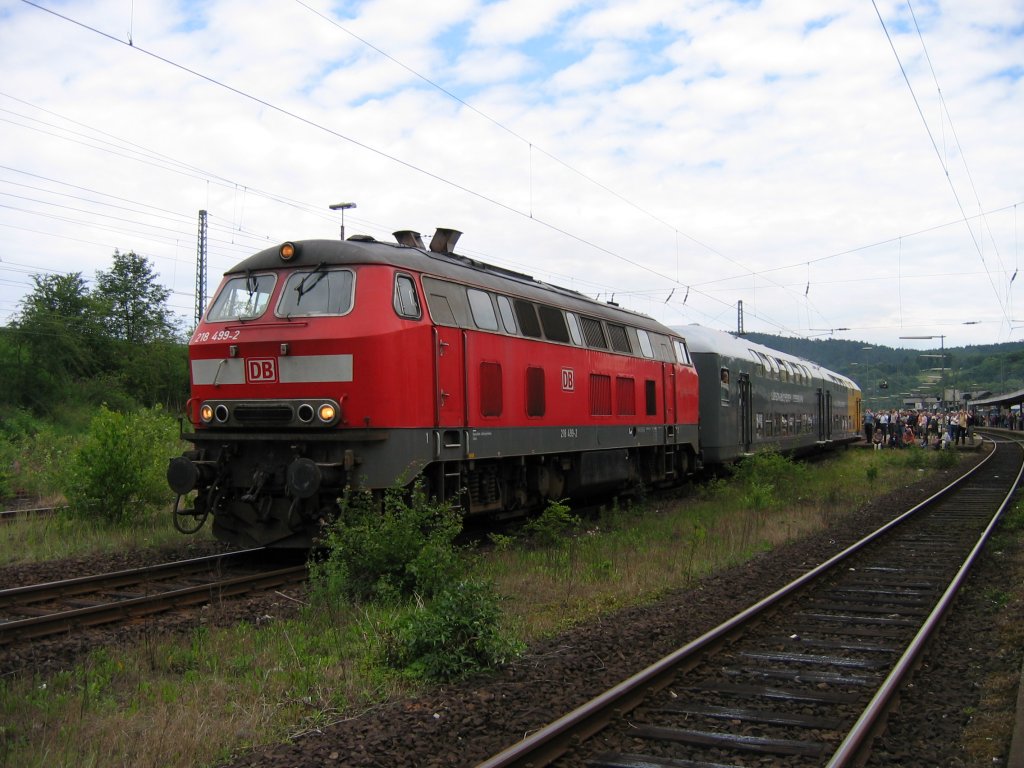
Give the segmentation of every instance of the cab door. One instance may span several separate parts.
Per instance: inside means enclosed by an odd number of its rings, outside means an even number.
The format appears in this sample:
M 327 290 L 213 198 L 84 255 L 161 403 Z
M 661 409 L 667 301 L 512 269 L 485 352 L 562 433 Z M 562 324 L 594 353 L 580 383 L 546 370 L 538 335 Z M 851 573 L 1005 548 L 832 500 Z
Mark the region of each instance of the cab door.
M 439 428 L 450 427 L 465 427 L 467 422 L 466 409 L 465 332 L 457 328 L 436 325 L 433 329 L 434 358 L 435 426 Z
M 671 364 L 662 363 L 663 375 L 663 381 L 664 423 L 668 425 L 674 425 L 676 422 L 677 404 L 677 376 L 675 366 Z

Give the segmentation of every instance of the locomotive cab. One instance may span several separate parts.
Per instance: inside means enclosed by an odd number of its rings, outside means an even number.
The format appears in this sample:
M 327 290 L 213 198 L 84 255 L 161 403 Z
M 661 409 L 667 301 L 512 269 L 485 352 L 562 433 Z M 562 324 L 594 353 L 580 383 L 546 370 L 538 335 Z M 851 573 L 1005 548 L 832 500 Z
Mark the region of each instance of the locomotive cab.
M 215 536 L 247 545 L 309 546 L 322 520 L 335 514 L 337 498 L 391 426 L 411 422 L 418 403 L 399 372 L 385 362 L 397 356 L 415 365 L 416 336 L 423 317 L 414 281 L 387 264 L 359 260 L 359 243 L 312 241 L 300 244 L 288 243 L 250 258 L 226 275 L 189 345 L 192 395 L 187 408 L 193 431 L 183 435 L 195 448 L 171 462 L 167 478 L 173 490 L 183 496 L 196 492 L 192 509 L 176 508 L 176 518 L 189 530 L 213 513 Z M 400 471 L 378 457 L 370 463 L 379 474 L 391 477 Z

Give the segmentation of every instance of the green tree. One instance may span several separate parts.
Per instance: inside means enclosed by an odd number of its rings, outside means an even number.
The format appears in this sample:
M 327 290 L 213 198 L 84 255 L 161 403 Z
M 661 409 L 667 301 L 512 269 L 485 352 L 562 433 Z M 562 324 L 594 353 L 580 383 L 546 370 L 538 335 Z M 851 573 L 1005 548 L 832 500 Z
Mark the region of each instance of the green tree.
M 134 344 L 143 344 L 159 340 L 167 341 L 181 336 L 177 325 L 166 303 L 171 291 L 159 284 L 149 260 L 131 251 L 123 253 L 115 249 L 113 256 L 113 267 L 108 271 L 97 271 L 96 284 L 93 294 L 103 314 L 108 336 Z
M 145 406 L 163 404 L 175 410 L 187 395 L 187 354 L 178 325 L 167 305 L 170 290 L 159 284 L 150 262 L 132 251 L 123 253 L 115 249 L 113 256 L 113 267 L 108 271 L 97 271 L 96 284 L 93 295 L 102 313 L 107 336 L 111 339 L 116 356 L 109 362 L 108 375 L 129 398 Z
M 21 310 L 13 325 L 6 367 L 10 370 L 15 402 L 41 412 L 47 412 L 64 397 L 75 382 L 94 373 L 101 364 L 99 350 L 103 340 L 102 324 L 81 273 L 70 273 L 66 275 L 36 275 L 32 277 L 34 288 L 21 302 Z

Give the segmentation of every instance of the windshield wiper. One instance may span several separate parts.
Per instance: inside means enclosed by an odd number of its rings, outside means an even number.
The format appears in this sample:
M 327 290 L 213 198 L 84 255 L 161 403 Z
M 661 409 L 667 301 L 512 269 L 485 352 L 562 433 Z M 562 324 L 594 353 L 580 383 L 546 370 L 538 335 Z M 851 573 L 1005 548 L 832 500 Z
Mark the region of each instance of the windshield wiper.
M 326 261 L 321 261 L 314 270 L 305 275 L 295 289 L 298 295 L 296 301 L 296 307 L 300 304 L 303 296 L 312 290 L 323 278 L 327 273 L 323 270 L 326 264 Z M 316 279 L 306 288 L 306 282 L 316 274 Z
M 248 293 L 248 299 L 245 306 L 247 308 L 252 307 L 253 297 L 255 293 L 259 290 L 259 278 L 253 275 L 253 273 L 250 269 L 246 274 L 246 289 Z M 241 322 L 254 319 L 256 315 L 255 307 L 252 311 L 239 312 L 237 319 Z

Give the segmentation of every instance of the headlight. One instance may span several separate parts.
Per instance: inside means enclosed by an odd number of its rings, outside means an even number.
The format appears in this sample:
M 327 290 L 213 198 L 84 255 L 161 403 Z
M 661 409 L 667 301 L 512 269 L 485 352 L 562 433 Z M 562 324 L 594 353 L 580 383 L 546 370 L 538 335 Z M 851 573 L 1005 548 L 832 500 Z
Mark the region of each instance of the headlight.
M 337 411 L 334 405 L 327 403 L 320 405 L 318 413 L 320 420 L 326 423 L 332 422 L 336 417 Z
M 211 423 L 214 414 L 212 405 L 207 404 L 203 404 L 200 409 L 200 419 L 205 423 Z

